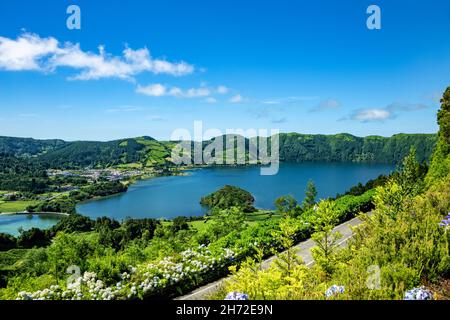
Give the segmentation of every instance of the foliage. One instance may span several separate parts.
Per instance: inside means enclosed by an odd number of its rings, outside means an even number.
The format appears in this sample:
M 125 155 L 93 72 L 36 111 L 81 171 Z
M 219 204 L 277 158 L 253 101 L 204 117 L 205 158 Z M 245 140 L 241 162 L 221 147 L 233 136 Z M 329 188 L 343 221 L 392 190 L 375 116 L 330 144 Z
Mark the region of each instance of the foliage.
M 242 208 L 244 212 L 253 212 L 257 210 L 253 206 L 254 201 L 254 197 L 247 191 L 235 186 L 225 185 L 225 186 L 214 192 L 200 199 L 200 204 L 207 207 L 211 209 L 228 209 L 232 207 L 238 207 Z
M 250 300 L 260 299 L 403 299 L 406 290 L 420 285 L 422 279 L 437 280 L 440 276 L 448 274 L 450 270 L 449 243 L 450 237 L 447 231 L 438 224 L 450 204 L 450 186 L 442 181 L 422 195 L 413 198 L 406 196 L 396 182 L 391 182 L 388 186 L 378 188 L 376 196 L 376 209 L 372 215 L 365 218 L 366 223 L 357 229 L 354 237 L 350 242 L 347 248 L 338 250 L 334 243 L 331 256 L 326 257 L 325 252 L 331 253 L 323 244 L 317 248 L 314 255 L 316 263 L 311 269 L 301 264 L 293 268 L 290 277 L 283 276 L 284 272 L 277 262 L 273 264 L 267 269 L 260 270 L 255 261 L 247 261 L 239 270 L 233 272 L 234 277 L 225 283 L 224 287 L 212 297 L 222 299 L 228 291 L 248 292 Z M 335 284 L 346 288 L 338 295 L 326 296 L 327 288 Z M 379 268 L 379 280 L 371 273 Z M 324 243 L 325 238 L 322 230 L 322 236 L 317 238 Z M 319 230 L 326 226 L 328 222 L 319 225 Z M 401 200 L 399 208 L 397 198 L 406 197 Z M 323 211 L 330 213 L 330 207 Z
M 171 227 L 172 232 L 176 233 L 177 232 L 181 230 L 187 230 L 189 229 L 188 220 L 186 217 L 181 216 L 173 219 Z
M 24 290 L 30 294 L 22 294 L 21 298 L 40 297 L 55 299 L 62 299 L 62 293 L 67 291 L 65 299 L 82 292 L 80 299 L 102 298 L 125 299 L 134 297 L 141 298 L 150 296 L 163 297 L 174 295 L 191 290 L 202 283 L 214 280 L 226 274 L 227 267 L 259 252 L 260 257 L 282 251 L 295 242 L 306 239 L 311 234 L 312 209 L 301 216 L 282 220 L 267 220 L 249 226 L 245 223 L 246 215 L 238 208 L 234 207 L 226 210 L 213 210 L 204 228 L 198 231 L 192 229 L 184 230 L 184 219 L 177 219 L 175 228 L 173 223 L 163 223 L 153 220 L 138 220 L 128 219 L 121 224 L 111 218 L 101 218 L 94 221 L 88 221 L 76 215 L 65 218 L 52 230 L 48 231 L 48 235 L 56 233 L 51 245 L 37 249 L 28 249 L 25 254 L 10 257 L 8 265 L 14 266 L 14 271 L 10 270 L 7 278 L 7 287 L 0 290 L 0 297 L 14 299 Z M 81 290 L 72 291 L 61 281 L 69 276 L 66 271 L 71 264 L 78 265 L 82 274 L 95 274 L 95 281 L 101 281 L 103 289 L 97 289 L 101 294 L 93 296 L 91 292 L 84 290 L 89 281 L 82 281 Z M 197 267 L 182 261 L 182 272 L 164 268 L 176 265 L 184 251 L 197 247 L 200 253 L 207 248 L 206 270 L 201 263 Z M 279 273 L 292 272 L 291 284 L 295 277 L 304 267 L 299 264 L 295 255 L 292 251 L 289 255 L 282 253 L 278 255 L 284 260 L 279 266 Z M 366 202 L 365 196 L 347 196 L 337 200 L 340 204 L 339 217 L 349 216 L 344 210 L 353 210 L 357 206 L 350 204 L 358 198 Z M 224 260 L 224 248 L 233 254 Z M 149 264 L 153 265 L 151 273 L 147 273 Z M 131 278 L 123 278 L 124 271 L 129 274 Z M 137 269 L 138 273 L 132 273 L 133 268 Z M 88 233 L 82 231 L 92 228 Z M 0 254 L 9 254 L 12 250 Z
M 436 135 L 428 134 L 398 134 L 388 138 L 379 136 L 357 137 L 348 134 L 326 135 L 308 135 L 295 133 L 279 134 L 280 144 L 280 157 L 281 161 L 293 162 L 316 161 L 341 162 L 369 162 L 392 163 L 400 163 L 407 154 L 411 147 L 416 147 L 419 163 L 428 159 L 436 143 Z
M 25 231 L 21 230 L 20 235 L 17 240 L 17 243 L 19 247 L 26 248 L 41 247 L 46 246 L 50 243 L 50 238 L 48 234 L 44 231 L 40 229 L 36 228 L 31 228 L 33 229 L 27 230 Z
M 27 138 L 0 137 L 0 154 L 19 157 L 28 156 L 36 156 L 37 161 L 49 167 L 58 168 L 103 167 L 131 164 L 138 164 L 144 166 L 162 167 L 172 165 L 170 159 L 173 142 L 158 141 L 150 137 L 139 137 L 105 142 L 87 141 L 66 142 L 61 140 L 38 140 Z M 406 155 L 412 146 L 416 148 L 419 162 L 428 159 L 436 143 L 436 135 L 424 134 L 400 134 L 387 138 L 378 136 L 356 137 L 349 134 L 325 135 L 312 135 L 293 133 L 283 133 L 279 135 L 280 147 L 280 157 L 282 161 L 293 162 L 313 161 L 360 162 L 370 162 L 399 163 Z M 213 140 L 203 142 L 202 147 L 206 149 Z M 250 139 L 244 139 L 246 147 L 250 144 Z M 228 141 L 229 137 L 223 135 L 222 140 Z M 439 119 L 445 119 L 444 115 Z
M 444 95 L 438 117 L 440 128 L 438 144 L 431 161 L 430 172 L 425 176 L 426 168 L 421 166 L 416 159 L 414 149 L 408 154 L 404 160 L 399 173 L 390 177 L 385 184 L 377 187 L 375 192 L 365 192 L 373 198 L 374 208 L 371 214 L 360 217 L 365 222 L 354 230 L 354 235 L 346 248 L 337 249 L 336 240 L 330 232 L 333 225 L 348 215 L 340 209 L 345 207 L 353 213 L 360 205 L 353 204 L 349 195 L 337 198 L 334 202 L 326 201 L 319 204 L 316 211 L 308 211 L 301 217 L 312 223 L 316 232 L 313 237 L 319 245 L 314 250 L 315 265 L 311 269 L 299 264 L 289 278 L 283 277 L 283 273 L 276 262 L 263 271 L 253 267 L 258 264 L 253 260 L 247 261 L 239 271 L 233 270 L 234 275 L 213 298 L 223 299 L 226 292 L 235 291 L 248 293 L 250 299 L 400 299 L 431 298 L 431 293 L 420 285 L 425 282 L 434 282 L 450 274 L 450 236 L 448 225 L 442 222 L 448 218 L 450 203 L 450 169 L 448 165 L 449 137 L 448 115 L 450 92 L 449 87 Z M 330 288 L 334 288 L 339 294 L 331 293 Z
M 307 184 L 307 186 L 305 194 L 305 198 L 303 201 L 302 206 L 304 210 L 306 210 L 310 208 L 315 204 L 317 195 L 317 191 L 314 182 L 311 180 L 309 180 Z
M 280 231 L 274 234 L 276 241 L 280 243 L 282 247 L 287 249 L 279 254 L 274 248 L 273 251 L 277 256 L 279 258 L 274 262 L 281 273 L 283 277 L 290 278 L 295 267 L 302 263 L 301 258 L 297 256 L 296 251 L 293 247 L 295 236 L 298 231 L 298 224 L 291 218 L 287 218 L 279 222 Z
M 296 199 L 291 195 L 285 195 L 287 196 L 282 196 L 276 199 L 274 204 L 278 213 L 285 216 L 292 214 L 297 207 L 298 207 L 298 203 Z
M 47 231 L 50 235 L 54 236 L 59 232 L 71 233 L 76 232 L 84 232 L 91 231 L 93 226 L 92 220 L 85 216 L 77 214 L 73 214 L 64 217 L 55 225 Z
M 426 182 L 429 186 L 434 180 L 445 178 L 450 170 L 450 87 L 447 88 L 441 100 L 441 107 L 438 113 L 437 120 L 439 125 L 438 140 L 437 145 L 433 153 L 430 165 L 430 169 L 427 175 Z
M 397 176 L 397 180 L 403 189 L 406 194 L 415 195 L 421 192 L 424 186 L 423 180 L 427 172 L 427 167 L 419 164 L 416 158 L 416 150 L 413 148 L 411 148 L 410 152 L 405 158 L 402 163 L 400 171 L 401 173 Z
M 18 245 L 17 244 L 16 238 L 10 235 L 2 233 L 0 233 L 0 251 L 6 251 L 14 248 Z
M 350 188 L 344 195 L 360 195 L 372 189 L 374 189 L 379 186 L 385 185 L 389 178 L 393 178 L 397 176 L 398 174 L 396 171 L 387 176 L 385 175 L 379 175 L 377 178 L 369 180 L 368 182 L 363 185 L 362 183 L 358 183 L 357 185 Z M 336 196 L 339 197 L 343 195 L 341 195 Z
M 209 228 L 199 235 L 199 242 L 203 243 L 207 243 L 211 241 L 214 241 L 225 235 L 229 234 L 231 229 L 236 233 L 245 228 L 246 215 L 240 208 L 236 207 L 232 207 L 224 210 L 214 209 L 211 213 L 209 218 L 211 221 Z M 206 241 L 200 239 L 203 236 Z
M 76 214 L 76 203 L 97 197 L 101 197 L 123 192 L 127 191 L 127 187 L 119 181 L 109 181 L 107 182 L 98 182 L 82 187 L 78 190 L 72 191 L 67 195 L 63 195 L 50 200 L 48 200 L 41 202 L 36 205 L 31 205 L 26 209 L 30 212 L 55 212 L 71 214 Z
M 299 160 L 311 150 L 324 157 L 332 154 L 339 159 L 357 161 L 377 160 L 378 154 L 399 163 L 413 144 L 417 150 L 416 157 L 412 151 L 404 161 L 400 173 L 375 180 L 376 190 L 369 190 L 369 186 L 359 186 L 351 192 L 334 200 L 325 200 L 314 206 L 312 200 L 306 210 L 297 215 L 284 214 L 284 219 L 272 219 L 248 225 L 242 204 L 250 199 L 245 192 L 239 191 L 239 204 L 235 204 L 227 191 L 222 197 L 209 199 L 213 204 L 224 203 L 225 207 L 214 206 L 202 229 L 186 228 L 186 219 L 178 218 L 173 222 L 128 219 L 121 223 L 107 218 L 88 222 L 74 215 L 52 230 L 56 235 L 50 245 L 50 235 L 33 229 L 22 233 L 17 242 L 18 247 L 46 246 L 32 249 L 14 249 L 0 253 L 0 273 L 7 286 L 0 290 L 0 299 L 136 299 L 176 296 L 226 274 L 229 266 L 233 276 L 217 294 L 215 298 L 223 299 L 229 292 L 244 292 L 251 299 L 403 299 L 407 291 L 420 286 L 424 280 L 433 281 L 450 274 L 449 242 L 450 234 L 442 221 L 448 215 L 450 206 L 450 171 L 446 165 L 435 160 L 448 157 L 446 114 L 448 106 L 444 100 L 439 119 L 441 125 L 437 150 L 433 156 L 430 169 L 423 184 L 425 168 L 419 165 L 433 136 L 398 135 L 391 138 L 390 142 L 380 137 L 357 138 L 349 135 L 337 135 L 335 140 L 320 136 L 300 136 L 289 134 L 285 136 L 284 147 L 289 146 L 289 152 L 283 150 L 286 161 L 293 154 Z M 336 235 L 331 232 L 334 225 L 353 217 L 361 212 L 373 212 L 360 218 L 365 222 L 355 230 L 354 236 L 346 248 L 338 248 Z M 312 233 L 318 245 L 313 254 L 316 263 L 310 268 L 301 263 L 295 254 L 294 244 L 309 237 Z M 296 211 L 297 205 L 295 199 L 284 198 L 279 201 L 281 212 Z M 79 265 L 81 274 L 68 284 L 63 280 L 68 277 L 67 268 L 72 264 Z M 274 252 L 279 259 L 267 268 L 262 268 L 261 260 Z M 378 276 L 372 277 L 371 270 L 379 270 Z M 127 147 L 130 142 L 121 141 L 121 148 Z M 363 138 L 363 148 L 358 146 Z M 86 196 L 81 192 L 76 198 Z
M 1 137 L 0 138 L 0 154 L 7 154 L 17 156 L 28 156 L 40 154 L 54 149 L 62 146 L 66 144 L 64 141 L 55 139 L 51 140 L 40 140 L 29 138 L 2 137 Z
M 42 193 L 49 190 L 49 180 L 45 171 L 45 167 L 35 161 L 28 159 L 22 159 L 12 155 L 4 154 L 0 152 L 0 190 L 12 190 L 36 193 Z
M 39 160 L 54 168 L 77 168 L 90 166 L 93 167 L 105 167 L 123 164 L 134 163 L 140 163 L 143 165 L 165 165 L 167 161 L 164 159 L 170 156 L 170 149 L 168 145 L 162 142 L 159 142 L 150 137 L 140 137 L 106 142 L 86 141 L 79 141 L 67 143 L 63 146 L 46 153 L 39 156 Z
M 333 228 L 339 221 L 338 211 L 334 207 L 334 203 L 330 201 L 321 201 L 317 207 L 312 223 L 314 231 L 312 238 L 315 242 L 317 246 L 312 249 L 312 254 L 315 261 L 319 268 L 324 272 L 326 276 L 330 276 L 334 272 L 337 263 L 336 258 L 336 253 L 338 246 L 338 241 L 342 236 L 337 232 L 333 232 Z

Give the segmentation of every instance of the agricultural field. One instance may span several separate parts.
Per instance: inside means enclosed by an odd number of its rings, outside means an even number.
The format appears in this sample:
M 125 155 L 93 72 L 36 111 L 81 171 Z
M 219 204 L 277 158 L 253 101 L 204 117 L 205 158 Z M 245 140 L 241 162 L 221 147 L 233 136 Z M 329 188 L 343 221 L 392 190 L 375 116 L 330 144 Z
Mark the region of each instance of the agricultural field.
M 36 205 L 40 202 L 36 200 L 26 200 L 10 201 L 6 201 L 0 200 L 0 213 L 19 212 L 25 211 L 28 206 Z

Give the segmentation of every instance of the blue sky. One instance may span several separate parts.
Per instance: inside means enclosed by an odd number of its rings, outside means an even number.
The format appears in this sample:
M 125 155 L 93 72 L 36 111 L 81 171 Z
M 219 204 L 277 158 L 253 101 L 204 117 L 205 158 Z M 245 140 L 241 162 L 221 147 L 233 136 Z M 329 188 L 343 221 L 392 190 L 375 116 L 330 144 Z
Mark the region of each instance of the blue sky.
M 192 131 L 194 120 L 201 120 L 205 128 L 279 129 L 283 132 L 320 133 L 329 134 L 347 132 L 360 136 L 373 134 L 387 136 L 397 133 L 429 133 L 437 131 L 436 116 L 439 96 L 450 83 L 450 2 L 446 0 L 416 1 L 349 0 L 345 1 L 236 1 L 172 1 L 120 1 L 66 0 L 41 2 L 16 0 L 0 2 L 0 135 L 77 140 L 107 140 L 126 137 L 147 135 L 166 140 L 176 128 L 185 128 Z M 381 7 L 381 30 L 369 30 L 366 26 L 366 9 L 371 3 Z M 81 30 L 69 30 L 66 26 L 66 9 L 73 3 L 81 8 Z

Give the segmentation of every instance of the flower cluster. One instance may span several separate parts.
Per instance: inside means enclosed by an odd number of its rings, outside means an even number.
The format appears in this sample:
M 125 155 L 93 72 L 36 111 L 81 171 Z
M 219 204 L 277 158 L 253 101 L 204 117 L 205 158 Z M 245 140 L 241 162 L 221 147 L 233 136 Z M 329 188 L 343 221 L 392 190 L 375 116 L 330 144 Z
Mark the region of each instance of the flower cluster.
M 244 293 L 235 292 L 231 292 L 229 293 L 228 293 L 225 299 L 226 300 L 249 300 L 249 296 L 248 295 Z
M 121 280 L 114 285 L 110 286 L 106 286 L 102 281 L 97 278 L 96 273 L 86 272 L 80 277 L 69 283 L 65 289 L 59 286 L 52 286 L 48 289 L 40 290 L 33 293 L 25 292 L 21 292 L 17 295 L 19 300 L 103 300 L 126 299 L 143 298 L 145 295 L 154 293 L 167 287 L 176 285 L 181 282 L 195 279 L 209 273 L 214 270 L 228 266 L 235 258 L 236 254 L 231 249 L 224 249 L 221 254 L 212 254 L 206 246 L 201 246 L 195 251 L 191 249 L 182 252 L 178 255 L 167 257 L 157 262 L 142 265 L 138 267 L 129 266 L 129 271 L 121 273 Z M 191 283 L 195 284 L 195 280 Z
M 450 213 L 448 213 L 448 214 L 439 224 L 439 226 L 446 228 L 450 226 Z
M 95 273 L 85 272 L 83 276 L 79 277 L 72 282 L 67 284 L 67 288 L 65 289 L 58 285 L 52 285 L 49 289 L 39 290 L 33 293 L 21 292 L 17 295 L 19 300 L 112 300 L 117 298 L 120 294 L 120 288 L 116 286 L 110 287 L 106 287 L 102 281 L 98 279 Z
M 221 255 L 218 256 L 213 254 L 204 246 L 201 246 L 195 251 L 191 249 L 181 252 L 179 256 L 175 256 L 167 257 L 156 263 L 151 263 L 143 266 L 139 271 L 134 283 L 137 289 L 132 296 L 142 296 L 170 285 L 172 286 L 184 281 L 197 278 L 219 268 L 223 268 L 230 264 L 234 259 L 236 255 L 231 249 L 224 249 Z
M 425 289 L 425 287 L 421 286 L 423 287 L 415 288 L 414 288 L 406 292 L 405 293 L 404 300 L 433 300 L 433 295 L 429 290 Z
M 61 288 L 57 285 L 53 285 L 49 287 L 51 288 L 45 288 L 47 289 L 37 291 L 33 293 L 29 293 L 25 291 L 20 292 L 19 291 L 17 300 L 52 300 L 61 298 Z
M 345 292 L 345 287 L 343 286 L 333 285 L 327 289 L 325 293 L 325 296 L 328 298 L 336 295 L 341 294 Z

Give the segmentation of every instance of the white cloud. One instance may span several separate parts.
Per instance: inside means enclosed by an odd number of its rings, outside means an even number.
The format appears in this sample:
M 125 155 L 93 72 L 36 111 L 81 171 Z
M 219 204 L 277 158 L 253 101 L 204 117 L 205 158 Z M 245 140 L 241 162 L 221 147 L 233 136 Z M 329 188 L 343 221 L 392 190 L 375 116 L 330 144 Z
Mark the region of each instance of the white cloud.
M 217 99 L 211 96 L 217 94 L 225 94 L 229 92 L 228 88 L 224 86 L 219 86 L 216 88 L 208 88 L 206 83 L 201 83 L 199 87 L 193 88 L 184 89 L 177 87 L 168 87 L 164 85 L 158 84 L 152 84 L 146 87 L 138 86 L 137 92 L 140 93 L 146 94 L 150 96 L 171 96 L 181 98 L 195 98 L 206 97 L 205 101 L 209 103 L 216 103 Z M 156 94 L 152 91 L 157 91 L 158 94 Z
M 281 101 L 277 100 L 265 100 L 261 101 L 262 104 L 271 105 L 276 105 L 281 104 Z
M 307 101 L 316 100 L 320 98 L 316 96 L 290 96 L 286 97 L 276 98 L 265 99 L 257 101 L 258 102 L 262 104 L 269 105 L 289 104 L 296 103 L 301 103 L 305 101 Z
M 105 111 L 109 113 L 124 112 L 132 112 L 141 111 L 142 109 L 141 107 L 135 106 L 119 106 L 121 107 L 110 108 Z
M 184 94 L 182 91 L 182 96 L 189 97 L 205 97 L 210 95 L 211 93 L 209 89 L 207 88 L 202 87 L 200 88 L 194 88 L 188 89 Z
M 178 87 L 168 87 L 164 85 L 160 84 L 152 84 L 145 86 L 137 85 L 136 92 L 146 95 L 156 97 L 169 96 L 183 98 L 190 98 L 207 97 L 211 95 L 211 90 L 205 87 L 191 88 L 184 90 Z
M 41 70 L 45 68 L 41 64 L 41 60 L 50 54 L 54 54 L 58 49 L 58 41 L 52 37 L 46 38 L 40 38 L 39 36 L 32 34 L 24 34 L 15 40 L 3 37 L 0 37 L 0 69 L 11 71 L 30 70 Z
M 421 110 L 428 108 L 429 106 L 425 104 L 421 103 L 406 103 L 394 102 L 383 108 L 373 108 L 357 109 L 352 112 L 349 117 L 345 117 L 338 120 L 347 120 L 349 119 L 357 121 L 364 122 L 382 121 L 395 118 L 402 112 L 409 112 Z
M 275 124 L 280 124 L 288 122 L 286 121 L 288 120 L 284 117 L 280 117 L 282 118 L 273 119 L 271 122 Z
M 386 111 L 387 110 L 394 112 L 409 111 L 413 111 L 420 110 L 428 108 L 429 107 L 425 104 L 421 103 L 408 103 L 394 102 L 386 107 Z
M 60 67 L 72 68 L 81 72 L 69 78 L 75 80 L 94 80 L 104 78 L 110 78 L 131 79 L 134 75 L 144 72 L 150 72 L 156 74 L 166 74 L 177 76 L 188 74 L 194 72 L 194 67 L 186 62 L 179 62 L 175 63 L 164 60 L 152 58 L 148 49 L 144 48 L 134 50 L 130 48 L 125 48 L 120 56 L 115 56 L 108 54 L 103 46 L 99 46 L 99 52 L 95 53 L 83 51 L 78 44 L 66 43 L 62 45 L 54 37 L 42 38 L 37 34 L 24 33 L 15 40 L 0 36 L 0 69 L 11 71 L 23 71 L 32 70 L 43 71 L 54 70 Z
M 217 103 L 217 99 L 213 97 L 208 97 L 208 98 L 204 100 L 208 103 L 214 104 L 212 103 Z
M 217 93 L 222 94 L 226 94 L 230 91 L 229 90 L 226 86 L 220 85 L 222 86 L 218 86 L 217 89 Z
M 160 116 L 147 116 L 146 119 L 147 120 L 155 122 L 163 121 L 167 120 L 166 119 Z
M 234 96 L 229 99 L 229 102 L 232 103 L 239 103 L 243 101 L 243 97 L 239 94 L 238 94 Z
M 373 108 L 375 109 L 361 109 L 355 110 L 355 111 L 351 116 L 350 118 L 357 121 L 364 122 L 382 121 L 387 119 L 391 117 L 393 115 L 388 110 L 384 109 L 379 109 Z
M 309 110 L 311 112 L 316 112 L 328 110 L 333 110 L 337 109 L 341 107 L 341 103 L 338 100 L 330 98 L 320 102 L 319 104 Z
M 158 97 L 163 96 L 167 94 L 167 90 L 166 87 L 160 84 L 150 84 L 152 85 L 144 86 L 138 85 L 135 92 L 150 96 Z

